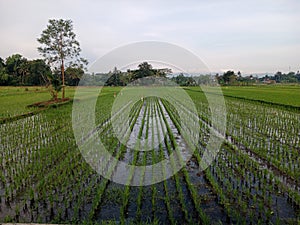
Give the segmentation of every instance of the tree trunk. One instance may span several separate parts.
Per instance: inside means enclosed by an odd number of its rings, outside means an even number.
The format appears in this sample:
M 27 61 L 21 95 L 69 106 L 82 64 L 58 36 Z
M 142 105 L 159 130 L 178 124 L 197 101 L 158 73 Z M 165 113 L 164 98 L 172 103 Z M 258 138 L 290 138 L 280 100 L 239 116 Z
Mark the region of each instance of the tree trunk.
M 64 69 L 64 60 L 62 59 L 61 69 L 62 77 L 62 99 L 66 98 L 65 97 L 65 84 Z
M 58 98 L 58 93 L 59 92 L 55 91 L 55 97 L 54 98 L 56 102 Z

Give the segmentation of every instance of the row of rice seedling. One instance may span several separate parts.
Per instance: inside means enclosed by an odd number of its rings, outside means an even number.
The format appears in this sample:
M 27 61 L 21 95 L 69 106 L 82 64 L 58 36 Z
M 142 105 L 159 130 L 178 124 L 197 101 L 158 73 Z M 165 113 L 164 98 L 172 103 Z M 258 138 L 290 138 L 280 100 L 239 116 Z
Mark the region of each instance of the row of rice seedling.
M 134 167 L 131 167 L 130 170 L 129 176 L 127 177 L 127 181 L 124 192 L 123 196 L 123 200 L 121 208 L 121 213 L 120 211 L 121 217 L 121 222 L 124 224 L 127 217 L 127 211 L 129 202 L 129 198 L 132 180 L 133 178 L 134 180 Z M 135 148 L 139 148 L 140 144 L 140 138 L 141 138 L 144 127 L 146 114 L 147 108 L 147 104 L 146 106 L 143 102 L 143 106 L 144 110 L 141 110 L 142 114 L 142 122 L 140 128 L 139 126 L 138 135 L 138 139 L 135 144 Z M 136 165 L 138 158 L 139 152 L 137 151 L 133 151 L 133 158 L 131 162 L 132 165 Z M 139 110 L 138 115 L 140 112 Z
M 159 111 L 156 98 L 146 98 L 143 100 L 145 109 L 140 111 L 140 116 L 143 120 L 138 125 L 138 136 L 139 140 L 135 144 L 142 146 L 144 150 L 148 149 L 150 153 L 146 151 L 141 152 L 137 151 L 130 151 L 133 156 L 130 163 L 137 166 L 146 165 L 148 160 L 152 163 L 153 159 L 156 163 L 165 158 L 167 149 L 163 140 L 164 135 L 166 126 Z M 159 185 L 152 185 L 152 194 L 151 198 L 152 207 L 152 211 L 149 218 L 153 221 L 158 221 L 159 219 L 157 211 L 158 192 L 163 191 L 164 195 L 164 203 L 168 216 L 168 220 L 171 224 L 175 224 L 176 215 L 174 214 L 173 201 L 170 196 L 174 191 L 170 185 L 173 179 L 163 181 L 163 190 L 160 189 Z M 147 207 L 145 202 L 141 200 L 145 197 L 145 190 L 148 188 L 141 186 L 137 188 L 126 186 L 125 189 L 125 194 L 123 197 L 123 203 L 121 209 L 121 219 L 124 222 L 131 218 L 127 218 L 128 212 L 128 208 L 131 204 L 135 204 L 135 203 L 129 203 L 130 195 L 136 191 L 137 191 L 136 199 L 136 212 L 133 219 L 138 223 L 141 222 L 142 214 L 142 209 Z M 137 181 L 141 184 L 145 178 L 143 175 L 141 177 L 137 177 L 133 173 L 129 178 L 131 183 L 131 179 L 138 179 Z M 149 136 L 149 132 L 150 120 L 152 125 L 151 128 L 152 131 L 150 140 Z M 155 138 L 159 138 L 157 142 L 153 142 Z M 166 175 L 166 171 L 162 171 L 164 177 Z M 150 146 L 155 147 L 150 152 Z M 139 173 L 144 174 L 144 169 Z M 147 140 L 144 143 L 140 140 Z M 158 143 L 158 147 L 154 145 Z M 150 160 L 147 159 L 151 156 Z
M 41 212 L 40 203 L 43 202 L 51 207 L 45 210 L 44 213 L 57 214 L 62 212 L 55 212 L 54 203 L 60 204 L 64 203 L 64 209 L 69 208 L 74 196 L 68 195 L 71 189 L 76 196 L 81 194 L 75 192 L 82 186 L 81 182 L 92 172 L 88 165 L 84 162 L 79 152 L 76 148 L 75 140 L 72 134 L 70 113 L 71 107 L 66 106 L 58 109 L 50 109 L 40 114 L 20 120 L 15 121 L 1 125 L 1 129 L 5 135 L 1 136 L 1 156 L 0 158 L 3 170 L 3 184 L 6 191 L 6 199 L 9 204 L 11 218 L 18 217 L 17 221 L 30 222 L 31 219 L 36 220 L 43 218 L 43 222 L 47 222 L 56 217 L 53 215 L 49 217 L 41 215 L 34 219 L 34 214 L 38 215 L 37 211 Z M 15 208 L 24 209 L 23 215 L 20 216 L 20 210 L 15 210 Z
M 190 213 L 184 206 L 185 204 L 183 196 L 181 187 L 186 185 L 189 191 L 189 197 L 193 203 L 195 209 L 201 222 L 204 224 L 210 224 L 210 220 L 204 212 L 201 206 L 201 197 L 198 193 L 195 187 L 192 183 L 188 172 L 186 167 L 183 167 L 181 171 L 183 174 L 184 180 L 179 181 L 179 177 L 175 176 L 176 186 L 178 190 L 179 195 L 181 204 L 183 206 L 183 210 L 185 214 L 185 220 L 191 222 Z M 162 100 L 162 104 L 160 104 L 160 110 L 165 112 L 165 114 L 162 114 L 164 120 L 167 127 L 168 133 L 171 139 L 171 143 L 167 145 L 170 150 L 170 144 L 173 145 L 173 148 L 176 149 L 178 145 L 174 137 L 174 129 L 172 132 L 169 125 L 173 124 L 179 130 L 176 132 L 180 133 L 180 132 L 184 126 L 180 120 L 174 108 L 172 108 L 168 101 Z M 183 159 L 181 155 L 177 153 L 177 156 L 181 162 Z M 188 143 L 190 140 L 181 140 L 184 142 Z M 168 115 L 170 119 L 168 119 L 163 115 Z M 190 134 L 192 137 L 193 133 L 192 129 Z M 190 146 L 186 145 L 187 148 L 195 146 Z M 180 111 L 180 113 L 184 113 L 184 111 Z
M 96 197 L 93 201 L 92 204 L 92 208 L 89 213 L 89 220 L 94 220 L 96 216 L 96 212 L 102 211 L 101 210 L 101 203 L 103 198 L 105 198 L 104 194 L 106 190 L 109 183 L 109 180 L 105 179 L 106 180 L 102 181 L 98 188 L 96 192 Z M 114 143 L 106 146 L 107 149 L 111 149 L 111 154 L 114 155 L 117 160 L 121 159 L 125 153 L 127 149 L 125 145 L 119 143 L 118 139 L 116 137 L 112 136 L 113 142 Z M 137 104 L 133 114 L 130 115 L 130 119 L 131 123 L 129 124 L 130 128 L 126 134 L 125 133 L 127 141 L 129 137 L 133 127 L 141 109 L 141 104 Z M 100 139 L 107 139 L 107 134 L 111 136 L 112 130 L 112 128 L 110 122 L 109 125 L 110 128 L 107 133 L 103 132 L 102 134 L 102 138 Z M 110 176 L 113 176 L 114 171 L 116 168 L 117 164 L 116 164 L 112 166 L 109 172 Z M 128 192 L 127 187 L 129 187 L 130 186 L 126 186 L 124 191 L 123 198 L 124 200 L 128 196 Z M 122 216 L 122 208 L 121 211 L 121 221 L 124 222 L 125 217 L 124 212 Z M 104 166 L 106 165 L 101 165 Z
M 259 203 L 262 212 L 266 215 L 263 220 L 267 221 L 271 218 L 270 214 L 274 215 L 275 213 L 271 210 L 267 210 L 268 208 L 267 204 L 269 201 L 269 209 L 271 204 L 270 202 L 272 198 L 278 199 L 273 196 L 276 192 L 272 188 L 275 182 L 280 188 L 280 193 L 294 193 L 292 194 L 287 194 L 294 197 L 296 200 L 299 192 L 290 189 L 278 179 L 278 176 L 274 175 L 272 171 L 266 170 L 268 169 L 261 170 L 261 165 L 254 168 L 250 171 L 254 170 L 254 172 L 259 171 L 265 171 L 262 173 L 256 173 L 250 177 L 258 177 L 263 180 L 258 182 L 260 184 L 256 188 L 258 193 L 262 193 L 260 198 L 264 199 Z M 224 191 L 221 187 L 225 186 L 224 184 L 230 185 L 228 181 L 221 173 L 215 174 L 216 178 L 222 185 L 218 185 L 209 171 L 210 170 L 206 170 L 206 175 L 212 185 L 218 194 L 221 200 L 222 204 L 226 208 L 228 213 L 234 208 L 230 204 L 228 207 L 227 202 L 233 198 L 224 196 Z M 252 160 L 254 159 L 249 157 L 246 153 L 242 151 L 250 160 L 246 161 L 243 159 L 239 158 L 235 160 L 234 166 L 236 174 L 232 175 L 231 180 L 235 179 L 243 181 L 244 177 L 247 173 L 247 163 L 256 162 Z M 249 202 L 249 199 L 245 199 L 243 202 L 242 199 L 237 198 L 233 204 L 237 202 L 240 207 L 234 211 L 235 216 L 231 217 L 237 221 L 249 221 L 249 219 L 245 219 L 243 216 L 238 213 L 240 209 L 244 209 L 246 212 L 245 202 Z M 224 158 L 220 158 L 221 156 L 219 158 L 222 165 L 224 164 L 224 170 L 226 170 L 225 174 L 229 174 L 227 170 L 231 170 L 228 167 L 228 159 Z M 246 188 L 243 193 L 239 188 L 235 195 L 248 196 L 249 197 L 250 190 Z M 235 121 L 231 119 L 230 122 L 233 123 L 229 125 L 230 132 L 235 132 L 234 126 L 236 125 L 234 123 Z M 228 189 L 228 193 L 232 193 L 232 190 L 236 190 L 239 186 L 240 185 L 229 187 Z M 276 216 L 273 216 L 273 221 L 276 221 L 283 216 L 278 213 Z M 294 165 L 294 168 L 297 168 L 298 165 L 295 166 L 299 160 L 295 160 L 290 163 Z M 237 117 L 241 115 L 237 114 L 240 113 L 244 116 L 245 111 L 239 111 L 235 116 Z M 232 134 L 227 130 L 227 135 L 232 138 Z M 215 169 L 218 168 L 219 164 L 210 167 Z M 283 150 L 288 153 L 289 149 L 287 148 Z M 229 151 L 223 148 L 221 154 L 225 151 Z M 205 148 L 206 144 L 207 143 L 203 142 L 202 144 Z M 250 134 L 243 134 L 249 138 Z M 292 141 L 291 144 L 297 143 L 297 141 Z M 298 208 L 296 201 L 291 205 L 295 204 Z M 269 181 L 264 180 L 267 176 Z M 229 110 L 236 110 L 236 108 L 233 109 L 229 108 Z M 291 126 L 294 126 L 294 123 L 290 123 Z M 293 208 L 289 208 L 290 211 L 293 211 Z M 236 168 L 236 165 L 240 165 L 241 166 Z M 230 118 L 233 115 L 229 113 Z M 199 156 L 198 161 L 202 158 Z M 267 201 L 265 196 L 268 196 Z M 241 119 L 242 122 L 246 120 Z M 261 124 L 265 127 L 264 123 Z M 297 117 L 297 114 L 293 115 Z M 296 128 L 292 128 L 293 131 Z M 287 154 L 293 154 L 292 152 Z M 265 175 L 259 175 L 263 173 Z M 293 200 L 289 196 L 289 199 Z M 251 104 L 249 103 L 243 103 L 246 104 Z M 253 140 L 255 137 L 253 138 L 253 133 L 252 136 Z M 263 105 L 259 107 L 264 107 Z M 198 116 L 201 118 L 201 115 Z M 227 143 L 230 144 L 230 141 Z M 207 127 L 207 125 L 203 127 Z M 197 155 L 197 151 L 195 154 Z M 243 194 L 239 193 L 242 192 Z M 268 195 L 265 194 L 269 193 Z
M 28 127 L 24 127 L 24 121 L 14 121 L 15 128 L 18 128 L 18 122 L 24 129 L 20 129 L 20 134 L 25 142 L 19 144 L 24 146 L 25 148 L 21 147 L 20 149 L 18 146 L 15 148 L 14 157 L 11 158 L 17 157 L 15 162 L 4 168 L 6 172 L 12 170 L 18 171 L 17 172 L 8 177 L 8 181 L 5 183 L 6 191 L 9 187 L 10 191 L 9 192 L 13 194 L 13 198 L 9 199 L 10 203 L 11 202 L 15 201 L 14 197 L 18 197 L 14 194 L 18 193 L 19 196 L 23 192 L 20 188 L 20 180 L 22 183 L 22 189 L 26 189 L 24 191 L 32 186 L 36 181 L 35 173 L 39 174 L 34 169 L 37 168 L 36 164 L 39 164 L 39 161 L 43 153 L 47 154 L 46 151 L 42 151 L 43 146 L 39 146 L 39 150 L 37 150 L 30 152 L 26 151 L 26 147 L 30 145 L 31 139 L 37 137 L 32 137 L 30 131 L 36 128 L 35 124 L 28 123 Z M 21 163 L 22 171 L 18 169 Z M 41 134 L 45 134 L 47 132 L 45 129 L 45 132 L 41 132 Z M 24 158 L 27 161 L 24 165 Z M 9 142 L 13 146 L 14 142 Z M 31 196 L 35 196 L 32 193 Z M 7 148 L 3 150 L 10 149 Z M 23 158 L 23 163 L 22 161 Z
M 99 181 L 95 183 L 91 182 L 88 182 L 89 185 L 83 189 L 81 188 L 87 195 L 86 196 L 82 196 L 80 191 L 77 192 L 79 193 L 74 192 L 79 196 L 76 196 L 78 200 L 77 204 L 75 206 L 76 216 L 74 221 L 90 220 L 94 219 L 95 215 L 94 213 L 98 210 L 98 208 L 100 205 L 103 193 L 106 188 L 108 181 L 109 180 L 103 179 L 96 179 Z M 101 132 L 107 135 L 102 136 L 102 141 L 107 144 L 108 149 L 112 149 L 121 150 L 116 148 L 118 144 L 115 138 L 108 135 L 107 134 L 107 133 L 111 133 L 111 126 L 109 129 L 109 125 L 104 121 L 107 121 L 107 117 L 105 118 L 98 118 L 98 121 L 104 122 L 105 123 L 104 127 L 102 124 Z M 85 212 L 84 205 L 84 204 L 90 204 L 92 205 L 92 208 L 87 211 L 89 212 Z M 107 109 L 100 106 L 99 114 L 107 116 L 107 114 L 103 113 L 103 109 Z M 94 196 L 93 201 L 90 203 L 85 198 L 90 199 L 89 195 L 90 196 Z M 117 156 L 117 159 L 121 154 L 119 153 L 123 151 L 115 151 Z M 95 174 L 93 175 L 92 173 L 92 177 L 97 177 L 100 175 Z M 85 182 L 84 179 L 83 180 L 79 180 L 79 182 Z M 86 171 L 90 171 L 90 168 L 89 170 Z M 111 152 L 114 153 L 114 151 Z
M 169 156 L 170 155 L 173 153 L 176 154 L 174 152 L 177 146 L 173 133 L 170 127 L 170 121 L 168 121 L 165 114 L 166 114 L 166 111 L 163 111 L 162 106 L 159 102 L 158 104 L 158 108 L 160 112 L 162 120 L 163 121 L 160 121 L 165 123 L 165 128 L 170 139 L 169 140 L 165 138 L 165 142 Z M 182 212 L 183 211 L 185 222 L 186 220 L 189 224 L 191 221 L 191 217 L 190 219 L 191 214 L 188 211 L 183 194 L 182 187 L 180 187 L 184 184 L 181 184 L 178 173 L 174 175 L 176 189 L 181 207 Z M 171 158 L 171 165 L 173 170 L 175 170 L 175 165 L 174 158 Z M 181 160 L 183 159 L 178 159 Z
M 228 123 L 225 142 L 214 163 L 204 173 L 197 173 L 212 130 L 210 107 L 203 92 L 186 89 L 198 110 L 196 115 L 189 103 L 173 101 L 179 97 L 177 91 L 171 92 L 164 100 L 157 97 L 146 97 L 136 103 L 129 109 L 128 104 L 111 116 L 114 95 L 110 90 L 102 95 L 96 105 L 96 129 L 90 132 L 90 137 L 81 137 L 88 144 L 100 138 L 105 147 L 115 158 L 136 166 L 149 165 L 169 158 L 172 171 L 177 163 L 187 157 L 176 151 L 177 146 L 193 147 L 191 139 L 199 139 L 194 155 L 181 170 L 170 178 L 149 187 L 119 186 L 96 173 L 86 162 L 76 145 L 71 124 L 71 105 L 66 105 L 56 109 L 49 109 L 34 116 L 0 125 L 1 136 L 0 141 L 0 221 L 15 222 L 95 223 L 106 218 L 104 210 L 110 207 L 109 201 L 115 203 L 114 211 L 107 218 L 116 220 L 123 224 L 132 223 L 143 223 L 147 221 L 173 224 L 180 223 L 198 223 L 207 224 L 219 222 L 228 223 L 268 223 L 279 224 L 296 222 L 299 217 L 299 134 L 299 112 L 245 100 L 226 99 Z M 117 118 L 123 119 L 123 110 L 130 110 L 129 129 L 123 127 L 124 138 L 122 143 L 117 138 L 112 123 Z M 127 178 L 127 184 L 134 182 L 141 184 L 146 180 L 144 167 L 137 174 L 132 170 Z M 211 214 L 206 207 L 210 204 L 219 206 L 215 208 L 223 209 L 227 218 L 222 218 L 222 214 Z M 107 163 L 109 177 L 113 177 L 119 164 Z M 209 201 L 196 182 L 202 182 L 213 198 Z M 163 168 L 162 174 L 165 178 L 170 171 Z M 148 151 L 138 151 L 127 146 L 141 148 Z M 80 114 L 76 121 L 84 122 Z M 199 130 L 192 129 L 198 123 Z M 150 179 L 156 180 L 155 173 Z M 130 142 L 135 144 L 126 146 Z
M 157 114 L 156 121 L 158 137 L 159 149 L 159 158 L 162 159 L 165 157 L 164 152 L 162 136 L 163 132 L 164 133 L 162 120 L 161 117 L 161 116 L 158 110 L 158 104 L 155 104 L 156 114 Z M 168 186 L 166 178 L 163 182 L 165 197 L 165 199 L 164 199 L 167 211 L 168 219 L 171 224 L 175 224 L 174 214 L 172 209 L 171 202 L 171 196 L 169 193 Z M 164 177 L 165 177 L 167 172 L 163 166 L 162 171 Z M 159 128 L 160 126 L 160 130 Z
M 147 159 L 149 156 L 154 156 L 154 158 L 158 158 L 163 159 L 166 155 L 166 149 L 164 146 L 163 142 L 161 143 L 165 127 L 164 121 L 162 120 L 162 116 L 158 108 L 157 103 L 155 98 L 144 98 L 144 105 L 145 109 L 141 111 L 142 122 L 139 124 L 138 135 L 139 140 L 136 143 L 136 145 L 142 146 L 144 150 L 144 152 L 132 151 L 133 157 L 131 164 L 139 166 L 140 165 L 147 165 Z M 172 202 L 170 198 L 169 194 L 171 190 L 169 186 L 171 180 L 164 182 L 165 204 L 167 209 L 169 222 L 173 224 L 175 223 L 175 219 L 172 207 Z M 142 206 L 143 204 L 142 199 L 144 195 L 146 187 L 140 186 L 137 190 L 136 203 L 137 204 L 136 209 L 135 221 L 141 222 L 142 211 Z M 150 116 L 153 117 L 152 122 L 152 130 L 156 129 L 159 146 L 151 150 L 149 155 L 147 151 L 150 145 L 154 146 L 154 142 L 152 143 L 148 140 L 149 136 Z M 131 191 L 134 191 L 134 188 L 127 186 L 125 188 L 125 199 L 122 206 L 121 210 L 121 219 L 123 214 L 126 219 L 126 207 L 129 203 L 128 199 Z M 146 179 L 143 175 L 145 172 L 142 167 L 141 177 L 135 177 L 133 173 L 129 178 L 130 180 L 134 179 L 138 179 L 141 186 L 144 179 Z M 155 193 L 152 197 L 152 209 L 154 209 L 156 200 Z M 159 220 L 153 216 L 152 222 Z M 152 132 L 152 136 L 151 140 L 154 140 L 154 132 Z M 140 140 L 146 140 L 143 146 Z M 153 190 L 157 189 L 154 186 Z M 164 175 L 165 177 L 165 171 L 163 171 Z M 150 112 L 154 114 L 150 115 Z M 153 159 L 149 160 L 152 161 Z
M 139 161 L 138 165 L 146 166 L 147 164 L 147 151 L 151 150 L 151 146 L 149 145 L 153 145 L 150 141 L 149 133 L 150 127 L 150 118 L 151 114 L 153 111 L 153 105 L 151 99 L 148 98 L 146 102 L 146 107 L 144 120 L 144 124 L 142 136 L 140 138 L 143 136 L 145 141 L 143 147 L 143 151 L 145 152 L 139 152 L 139 157 L 138 161 Z M 141 169 L 140 184 L 137 199 L 137 204 L 136 221 L 141 224 L 142 214 L 142 208 L 143 200 L 145 193 L 143 192 L 147 189 L 143 185 L 143 184 L 145 177 L 145 167 L 142 167 Z M 154 221 L 154 218 L 151 219 Z M 153 132 L 152 135 L 153 137 Z
M 300 173 L 299 162 L 300 158 L 299 153 L 299 123 L 300 115 L 294 112 L 287 110 L 277 109 L 276 114 L 271 112 L 275 110 L 271 106 L 259 105 L 252 103 L 247 103 L 240 101 L 241 107 L 236 107 L 238 103 L 234 102 L 235 107 L 229 108 L 233 111 L 229 114 L 231 118 L 232 124 L 229 128 L 228 133 L 235 142 L 239 142 L 263 159 L 289 177 L 297 181 L 300 177 Z M 255 110 L 250 110 L 250 107 L 255 108 Z

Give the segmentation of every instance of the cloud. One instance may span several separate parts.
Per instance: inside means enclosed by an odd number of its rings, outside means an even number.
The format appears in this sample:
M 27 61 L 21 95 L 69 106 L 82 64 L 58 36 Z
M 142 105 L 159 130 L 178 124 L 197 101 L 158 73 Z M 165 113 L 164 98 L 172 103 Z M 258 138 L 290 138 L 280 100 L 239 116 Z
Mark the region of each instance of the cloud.
M 19 52 L 29 58 L 39 57 L 36 47 L 38 46 L 36 39 L 45 28 L 49 18 L 67 18 L 73 20 L 75 32 L 81 44 L 83 55 L 91 62 L 112 49 L 125 44 L 138 41 L 151 40 L 164 41 L 180 45 L 192 51 L 204 59 L 213 70 L 220 70 L 220 68 L 240 68 L 253 70 L 255 66 L 263 72 L 276 67 L 285 67 L 288 63 L 294 68 L 299 67 L 294 57 L 299 48 L 300 41 L 299 14 L 300 2 L 296 0 L 260 0 L 244 1 L 230 0 L 194 1 L 184 2 L 177 0 L 155 1 L 107 1 L 91 0 L 85 1 L 75 0 L 47 1 L 29 0 L 25 1 L 9 0 L 0 0 L 0 27 L 1 31 L 0 42 L 0 57 L 4 58 L 14 53 Z M 257 57 L 263 54 L 269 58 Z

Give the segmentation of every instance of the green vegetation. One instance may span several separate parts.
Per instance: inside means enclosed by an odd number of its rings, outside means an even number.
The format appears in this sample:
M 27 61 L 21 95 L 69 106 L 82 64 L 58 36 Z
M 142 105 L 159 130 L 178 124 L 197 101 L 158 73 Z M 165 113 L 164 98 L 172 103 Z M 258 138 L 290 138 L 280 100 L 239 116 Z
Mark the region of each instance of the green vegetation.
M 279 71 L 272 76 L 268 75 L 259 78 L 256 76 L 250 75 L 246 76 L 242 76 L 241 72 L 239 70 L 236 74 L 234 71 L 227 71 L 222 75 L 216 74 L 216 78 L 219 84 L 224 85 L 228 85 L 247 86 L 261 83 L 262 84 L 271 84 L 280 83 L 284 84 L 291 83 L 300 83 L 300 74 L 298 70 L 297 73 L 293 72 L 288 72 L 290 73 L 285 74 Z
M 45 63 L 44 59 L 29 60 L 21 55 L 19 54 L 14 54 L 3 60 L 0 56 L 0 85 L 3 86 L 42 86 L 40 85 L 46 86 L 50 85 L 52 80 L 53 75 L 57 79 L 61 79 L 59 71 L 55 70 L 52 71 L 49 65 Z M 70 86 L 74 86 L 78 84 L 79 79 L 81 78 L 84 73 L 84 71 L 80 68 L 72 66 L 68 66 L 65 71 L 65 76 L 66 84 Z
M 170 178 L 154 185 L 137 187 L 117 184 L 98 175 L 86 162 L 76 145 L 72 128 L 72 104 L 66 104 L 59 107 L 48 107 L 36 114 L 18 118 L 0 124 L 0 204 L 0 222 L 28 222 L 86 224 L 236 224 L 297 224 L 300 217 L 300 155 L 300 110 L 299 86 L 256 86 L 252 87 L 223 87 L 227 111 L 227 123 L 226 138 L 216 159 L 205 171 L 199 171 L 199 165 L 210 135 L 210 109 L 204 94 L 199 87 L 188 87 L 184 88 L 195 104 L 198 114 L 200 131 L 199 142 L 193 156 L 180 171 Z M 99 128 L 99 137 L 105 146 L 116 158 L 133 165 L 150 165 L 168 157 L 180 145 L 190 145 L 181 134 L 182 122 L 170 99 L 177 96 L 169 96 L 169 100 L 153 96 L 144 98 L 135 103 L 131 109 L 129 129 L 124 138 L 127 143 L 131 142 L 137 147 L 143 145 L 148 151 L 136 151 L 121 143 L 116 136 L 110 122 L 112 106 L 116 96 L 120 93 L 121 87 L 104 87 L 96 104 L 96 124 Z M 45 87 L 1 87 L 0 91 L 1 119 L 28 113 L 38 109 L 25 107 L 30 104 L 49 99 L 49 94 Z M 132 170 L 126 180 L 129 185 L 135 178 L 142 184 L 144 176 L 137 178 Z M 178 107 L 182 107 L 182 112 L 190 115 L 190 109 L 178 101 Z M 66 88 L 66 96 L 72 98 L 74 94 L 74 88 Z M 132 94 L 140 93 L 138 89 L 131 88 Z M 116 165 L 112 165 L 110 173 L 114 173 Z M 171 160 L 171 169 L 175 162 Z M 167 171 L 161 171 L 165 176 Z M 149 142 L 142 142 L 145 138 Z
M 84 73 L 84 66 L 88 64 L 87 60 L 80 58 L 80 53 L 81 51 L 79 43 L 76 39 L 76 35 L 73 31 L 73 25 L 71 20 L 55 19 L 50 19 L 46 29 L 42 32 L 41 37 L 36 40 L 41 44 L 38 50 L 44 59 L 29 60 L 21 55 L 19 54 L 14 54 L 8 57 L 4 61 L 0 56 L 0 86 L 24 86 L 45 85 L 49 90 L 53 99 L 58 101 L 58 92 L 62 89 L 62 99 L 65 99 L 65 85 L 76 86 Z
M 37 111 L 39 109 L 31 107 L 27 107 L 30 105 L 37 102 L 42 102 L 47 101 L 51 97 L 47 88 L 38 86 L 16 87 L 10 87 L 4 86 L 0 88 L 0 120 L 3 119 L 22 115 L 23 114 Z M 75 89 L 71 87 L 67 87 L 67 97 L 72 98 L 74 93 Z
M 149 77 L 154 77 L 158 78 L 161 77 L 165 78 L 167 74 L 171 73 L 173 72 L 169 69 L 156 69 L 152 68 L 152 65 L 146 62 L 144 62 L 138 65 L 138 69 L 134 70 L 128 70 L 125 72 L 120 71 L 115 67 L 113 71 L 111 73 L 111 71 L 107 74 L 102 74 L 104 79 L 103 80 L 102 85 L 111 86 L 125 86 L 134 81 L 139 83 L 139 79 Z M 97 85 L 97 82 L 93 83 Z
M 253 86 L 243 87 L 233 86 L 223 87 L 222 89 L 225 96 L 229 96 L 248 99 L 255 100 L 282 105 L 300 107 L 300 85 L 275 85 L 267 86 L 263 85 L 259 86 Z
M 65 97 L 65 65 L 67 62 L 70 67 L 75 67 L 79 70 L 82 70 L 87 63 L 88 63 L 86 59 L 80 58 L 80 54 L 81 50 L 79 42 L 76 40 L 76 36 L 73 30 L 73 25 L 71 20 L 55 19 L 50 19 L 46 29 L 42 31 L 41 37 L 37 39 L 41 46 L 37 48 L 41 55 L 45 58 L 47 63 L 60 72 L 61 76 L 62 88 L 62 99 L 66 98 Z M 53 75 L 48 77 L 55 91 L 55 99 L 57 99 L 57 92 L 60 91 L 60 76 L 58 78 Z M 73 78 L 78 80 L 78 77 Z M 73 73 L 75 75 L 77 74 Z

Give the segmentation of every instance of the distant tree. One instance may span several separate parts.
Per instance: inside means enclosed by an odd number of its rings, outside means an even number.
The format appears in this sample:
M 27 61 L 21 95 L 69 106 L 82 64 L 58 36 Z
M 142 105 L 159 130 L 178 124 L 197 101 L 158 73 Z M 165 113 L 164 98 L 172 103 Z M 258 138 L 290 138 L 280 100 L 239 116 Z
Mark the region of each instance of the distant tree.
M 6 72 L 5 64 L 4 60 L 0 57 L 0 85 L 8 85 L 9 77 L 7 73 Z
M 113 71 L 109 73 L 109 77 L 107 81 L 106 80 L 106 85 L 111 86 L 122 86 L 125 84 L 121 83 L 121 80 L 122 72 L 120 71 L 115 67 Z
M 155 78 L 154 77 L 166 77 L 167 74 L 172 73 L 172 70 L 167 68 L 161 69 L 153 69 L 151 64 L 147 63 L 149 62 L 144 62 L 138 65 L 138 69 L 134 70 L 129 69 L 125 72 L 120 71 L 115 67 L 113 71 L 112 72 L 110 71 L 107 75 L 108 78 L 106 78 L 105 85 L 110 86 L 124 86 L 128 84 L 128 83 L 135 82 L 135 81 L 140 84 L 141 80 L 138 79 L 151 76 L 153 75 L 153 79 L 149 79 L 147 81 L 149 85 L 150 80 L 154 83 Z
M 154 75 L 154 72 L 152 68 L 152 65 L 147 62 L 144 62 L 138 65 L 138 70 L 133 71 L 134 73 L 134 78 L 137 79 L 145 77 L 152 76 Z
M 223 77 L 225 84 L 234 84 L 235 80 L 236 82 L 237 77 L 234 72 L 235 71 L 230 71 L 230 70 L 226 72 L 223 74 Z
M 6 70 L 1 69 L 0 72 L 0 85 L 7 86 L 5 85 L 9 85 L 9 75 L 4 71 Z
M 181 86 L 185 85 L 185 75 L 184 77 L 183 73 L 181 73 L 177 76 L 172 78 L 171 80 L 177 83 L 177 84 Z
M 298 80 L 296 75 L 295 72 L 289 72 L 289 73 L 284 75 L 283 77 L 283 81 L 281 82 L 288 83 L 296 83 Z
M 49 84 L 49 82 L 48 77 L 52 75 L 49 75 L 52 73 L 50 68 L 49 65 L 46 64 L 44 60 L 40 59 L 36 59 L 36 60 L 29 61 L 29 75 L 26 82 L 28 86 L 29 85 L 45 85 Z
M 5 68 L 5 64 L 4 60 L 0 57 L 0 69 Z
M 171 80 L 181 86 L 193 86 L 197 85 L 197 81 L 200 84 L 202 81 L 199 77 L 194 79 L 193 77 L 184 76 L 183 72 L 182 74 L 181 72 L 179 75 L 172 78 Z
M 6 74 L 5 64 L 4 60 L 0 57 L 0 85 L 7 85 L 8 83 L 8 77 L 9 79 L 7 72 Z
M 21 82 L 20 80 L 22 86 L 23 85 L 25 84 L 25 80 L 29 73 L 29 63 L 27 59 L 23 58 L 23 59 L 20 64 L 18 69 L 18 73 L 20 76 Z
M 275 81 L 278 83 L 280 83 L 283 77 L 282 72 L 278 71 L 274 76 Z
M 228 71 L 223 74 L 223 78 L 226 84 L 230 84 L 229 83 L 231 79 L 231 77 L 235 75 L 234 72 L 235 71 Z
M 78 85 L 80 80 L 84 74 L 84 70 L 82 68 L 74 67 L 68 67 L 65 72 L 66 83 L 71 86 L 76 86 Z
M 13 55 L 8 57 L 6 60 L 5 65 L 6 63 L 6 71 L 7 73 L 11 78 L 10 84 L 13 85 L 17 85 L 24 84 L 24 77 L 28 72 L 28 63 L 26 58 L 19 54 L 13 54 Z
M 153 76 L 158 77 L 166 77 L 166 75 L 172 73 L 172 70 L 167 68 L 163 69 L 153 69 L 152 65 L 147 62 L 144 62 L 138 65 L 138 69 L 136 70 L 131 71 L 131 81 L 137 79 L 145 77 Z
M 140 71 L 151 71 L 152 69 L 152 65 L 147 62 L 144 62 L 140 64 L 139 63 L 138 67 Z
M 216 79 L 219 84 L 222 85 L 224 84 L 224 80 L 222 75 L 218 75 L 220 74 L 218 72 L 215 76 Z
M 129 68 L 126 72 L 122 73 L 122 75 L 120 77 L 120 82 L 122 86 L 124 86 L 131 82 L 133 79 L 133 74 Z
M 255 77 L 252 75 L 244 77 L 238 75 L 241 74 L 238 72 L 236 76 L 233 71 L 227 71 L 221 76 L 216 74 L 216 78 L 221 85 L 252 85 L 259 82 L 267 84 L 282 83 L 295 83 L 300 82 L 300 76 L 299 72 L 295 73 L 296 72 L 290 72 L 286 74 L 279 71 L 275 74 L 271 76 L 267 74 L 265 76 L 258 78 L 257 76 Z
M 300 72 L 298 71 L 297 70 L 296 77 L 298 81 L 299 83 L 300 81 Z
M 171 74 L 172 72 L 172 70 L 168 68 L 164 68 L 166 69 L 154 69 L 154 75 L 157 77 L 165 77 L 168 75 L 166 74 Z
M 65 98 L 65 63 L 69 63 L 69 66 L 74 66 L 82 68 L 87 64 L 87 60 L 80 57 L 81 50 L 79 42 L 76 40 L 76 36 L 73 30 L 73 25 L 71 20 L 55 19 L 50 19 L 46 29 L 42 32 L 41 37 L 37 39 L 42 46 L 37 49 L 50 65 L 54 65 L 55 69 L 59 68 L 61 73 L 62 87 L 62 98 Z

